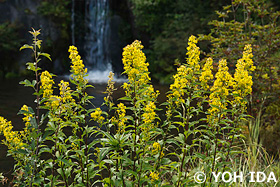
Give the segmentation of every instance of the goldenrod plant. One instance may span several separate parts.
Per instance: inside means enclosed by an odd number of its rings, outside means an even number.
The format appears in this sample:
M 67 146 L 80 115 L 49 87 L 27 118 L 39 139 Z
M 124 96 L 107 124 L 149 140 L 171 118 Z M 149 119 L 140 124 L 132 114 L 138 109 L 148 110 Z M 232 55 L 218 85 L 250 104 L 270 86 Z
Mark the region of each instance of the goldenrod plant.
M 32 45 L 25 45 L 20 49 L 29 48 L 33 50 L 35 59 L 33 63 L 27 63 L 27 69 L 34 72 L 36 80 L 30 81 L 26 80 L 20 83 L 34 88 L 36 99 L 36 110 L 24 105 L 18 113 L 23 115 L 23 121 L 26 127 L 21 131 L 14 131 L 11 123 L 0 116 L 0 133 L 4 135 L 3 143 L 8 147 L 8 155 L 15 159 L 14 178 L 8 181 L 13 186 L 111 186 L 136 187 L 149 186 L 153 187 L 184 186 L 231 186 L 240 184 L 234 181 L 227 183 L 221 181 L 215 182 L 212 172 L 221 172 L 250 171 L 250 167 L 242 168 L 243 163 L 251 162 L 252 157 L 248 156 L 241 129 L 241 125 L 248 119 L 247 110 L 247 97 L 252 91 L 252 73 L 255 69 L 252 59 L 252 50 L 251 45 L 246 45 L 242 56 L 237 62 L 235 73 L 232 75 L 228 72 L 227 61 L 221 58 L 217 73 L 213 72 L 213 60 L 209 57 L 204 64 L 200 57 L 200 50 L 197 46 L 197 39 L 194 35 L 189 38 L 186 56 L 186 63 L 180 64 L 164 103 L 164 118 L 159 117 L 160 108 L 157 98 L 160 93 L 153 88 L 149 74 L 148 66 L 141 42 L 137 40 L 124 48 L 123 53 L 124 73 L 128 79 L 122 86 L 126 95 L 114 103 L 113 97 L 114 88 L 113 73 L 110 73 L 103 104 L 107 109 L 102 111 L 102 107 L 95 107 L 90 101 L 95 98 L 87 94 L 88 89 L 93 87 L 88 82 L 86 69 L 76 47 L 70 45 L 69 49 L 71 64 L 71 70 L 70 82 L 62 80 L 56 85 L 53 74 L 47 71 L 42 71 L 39 67 L 40 56 L 44 56 L 50 59 L 48 54 L 40 52 L 41 42 L 38 38 L 40 32 L 34 30 L 30 32 L 34 37 Z M 206 176 L 205 181 L 197 181 L 194 177 L 196 172 L 204 172 Z M 8 180 L 1 175 L 3 184 Z
M 224 6 L 222 10 L 216 11 L 218 18 L 219 19 L 210 21 L 208 24 L 212 26 L 211 33 L 207 35 L 200 35 L 200 40 L 207 40 L 211 42 L 211 53 L 207 54 L 216 60 L 223 58 L 227 60 L 231 71 L 233 73 L 236 62 L 240 57 L 243 49 L 247 44 L 251 44 L 254 51 L 254 55 L 253 59 L 256 67 L 252 75 L 254 81 L 253 90 L 249 100 L 248 111 L 253 118 L 260 118 L 259 125 L 259 129 L 263 131 L 262 135 L 258 136 L 256 143 L 260 143 L 262 140 L 269 152 L 277 155 L 279 151 L 277 149 L 279 133 L 272 133 L 272 131 L 276 132 L 279 127 L 279 115 L 280 117 L 279 109 L 280 105 L 279 96 L 280 90 L 279 83 L 280 81 L 279 76 L 279 49 L 280 45 L 279 38 L 280 28 L 279 21 L 280 11 L 273 8 L 271 2 L 264 0 L 232 0 L 228 5 Z M 256 121 L 252 120 L 250 123 L 256 123 L 252 126 L 257 126 Z M 250 128 L 248 124 L 246 128 Z

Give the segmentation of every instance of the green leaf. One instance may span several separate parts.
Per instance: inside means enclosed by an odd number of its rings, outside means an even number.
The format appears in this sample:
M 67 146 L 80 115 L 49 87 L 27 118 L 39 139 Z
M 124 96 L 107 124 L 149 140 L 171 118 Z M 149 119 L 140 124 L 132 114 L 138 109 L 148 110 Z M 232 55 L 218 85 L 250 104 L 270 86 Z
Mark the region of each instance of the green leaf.
M 46 152 L 47 153 L 51 153 L 52 152 L 50 148 L 46 147 L 42 148 L 41 148 L 39 152 L 39 155 L 42 155 L 40 154 Z
M 20 51 L 24 49 L 29 49 L 27 48 L 32 49 L 33 49 L 33 47 L 27 44 L 25 44 L 18 50 Z
M 125 97 L 127 96 L 120 98 L 117 100 L 127 101 L 131 101 L 133 100 L 129 97 Z
M 112 150 L 114 150 L 112 148 L 108 147 L 104 148 L 100 148 L 99 151 L 100 149 L 99 159 L 102 160 L 107 154 L 108 156 L 108 153 Z
M 45 139 L 45 138 L 53 134 L 55 132 L 52 130 L 48 130 L 44 133 L 43 138 L 44 141 Z
M 23 154 L 27 154 L 28 152 L 26 150 L 22 149 L 18 149 L 17 152 Z
M 50 54 L 46 53 L 44 53 L 38 52 L 38 56 L 44 56 L 50 60 L 51 61 L 53 60 L 50 58 Z
M 28 80 L 26 78 L 24 81 L 20 81 L 19 84 L 22 84 L 27 87 L 33 87 L 34 88 L 33 84 Z

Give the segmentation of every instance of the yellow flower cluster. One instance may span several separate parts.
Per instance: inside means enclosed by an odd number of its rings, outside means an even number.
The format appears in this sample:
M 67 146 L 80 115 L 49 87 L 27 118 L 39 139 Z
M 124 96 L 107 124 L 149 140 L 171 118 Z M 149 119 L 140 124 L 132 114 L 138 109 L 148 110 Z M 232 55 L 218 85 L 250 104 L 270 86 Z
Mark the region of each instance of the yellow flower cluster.
M 184 89 L 186 88 L 188 81 L 186 77 L 188 73 L 187 69 L 185 65 L 181 65 L 178 69 L 177 67 L 177 74 L 173 76 L 174 78 L 174 83 L 170 85 L 171 94 L 168 95 L 168 98 L 175 98 L 176 100 L 175 102 L 177 106 L 179 103 L 183 103 L 184 101 L 183 97 L 185 93 Z
M 41 87 L 43 90 L 43 97 L 45 98 L 49 98 L 53 93 L 52 84 L 53 86 L 54 82 L 52 78 L 52 76 L 48 71 L 44 71 L 43 73 L 42 71 L 41 78 Z
M 213 60 L 212 58 L 208 58 L 206 61 L 205 65 L 203 67 L 201 75 L 199 78 L 200 81 L 202 86 L 205 90 L 208 90 L 209 88 L 208 81 L 213 79 L 212 68 L 213 70 Z
M 188 56 L 187 61 L 187 63 L 191 69 L 195 72 L 198 72 L 200 69 L 200 64 L 199 66 L 200 57 L 199 59 L 200 52 L 199 47 L 196 46 L 198 45 L 196 45 L 198 41 L 196 37 L 192 35 L 192 36 L 189 37 L 188 45 L 187 50 L 186 56 L 187 55 Z
M 45 105 L 49 105 L 54 111 L 60 106 L 61 99 L 62 100 L 60 96 L 53 95 L 52 97 L 51 95 L 50 102 L 49 102 Z
M 117 105 L 118 107 L 117 111 L 119 118 L 121 118 L 125 117 L 126 111 L 126 106 L 122 103 L 120 103 Z
M 153 153 L 158 153 L 160 151 L 161 147 L 159 143 L 158 142 L 154 142 L 153 145 Z
M 22 115 L 26 116 L 22 118 L 25 123 L 25 125 L 27 128 L 30 124 L 30 119 L 32 118 L 32 114 L 29 114 L 25 113 Z M 21 110 L 29 112 L 27 111 L 29 111 L 27 105 L 23 105 L 21 109 Z
M 123 53 L 123 59 L 122 59 L 124 66 L 124 71 L 128 76 L 128 83 L 123 83 L 123 87 L 127 96 L 135 98 L 134 103 L 136 108 L 143 108 L 144 113 L 140 115 L 143 121 L 139 126 L 142 131 L 143 140 L 146 140 L 150 135 L 149 130 L 153 128 L 153 124 L 156 117 L 155 108 L 156 110 L 155 101 L 158 96 L 160 92 L 154 90 L 153 86 L 149 85 L 150 79 L 148 69 L 149 63 L 147 63 L 145 55 L 142 51 L 143 46 L 142 46 L 140 41 L 136 40 L 132 44 L 125 47 Z
M 150 175 L 150 176 L 153 182 L 154 181 L 159 179 L 159 173 L 155 172 L 151 172 Z
M 164 155 L 163 150 L 161 151 L 161 149 L 161 145 L 157 142 L 154 142 L 153 144 L 153 148 L 152 153 L 154 154 L 158 154 L 160 151 L 162 152 L 161 153 L 160 155 L 161 159 Z
M 254 66 L 253 65 L 252 56 L 253 58 L 251 45 L 246 45 L 244 49 L 243 56 L 242 58 L 237 61 L 236 68 L 234 76 L 233 93 L 235 100 L 236 103 L 241 103 L 241 100 L 243 98 L 250 94 L 251 94 L 252 90 L 253 81 L 252 80 L 252 76 L 248 75 L 253 71 L 254 71 L 256 67 Z M 242 102 L 244 104 L 246 104 L 246 102 Z
M 187 54 L 187 63 L 186 65 L 182 65 L 178 68 L 177 69 L 177 74 L 173 76 L 174 78 L 174 83 L 170 85 L 170 87 L 171 93 L 167 96 L 169 100 L 174 102 L 178 106 L 179 103 L 183 103 L 186 101 L 182 98 L 185 94 L 186 90 L 191 83 L 196 81 L 197 79 L 196 75 L 200 73 L 200 67 L 199 63 L 200 59 L 199 56 L 200 54 L 199 47 L 196 46 L 197 42 L 198 42 L 195 36 L 192 36 L 189 38 L 187 50 L 186 56 Z
M 144 123 L 145 124 L 153 124 L 151 123 L 155 120 L 156 114 L 155 112 L 156 106 L 154 102 L 149 101 L 147 105 L 146 105 L 144 109 L 144 113 L 142 115 Z
M 137 86 L 146 85 L 150 80 L 149 74 L 148 71 L 148 63 L 146 63 L 146 57 L 144 53 L 142 51 L 143 46 L 140 41 L 136 40 L 132 44 L 125 47 L 122 55 L 123 55 L 122 61 L 123 61 L 125 73 L 128 75 L 128 79 L 130 83 L 134 83 L 136 87 Z M 124 84 L 124 89 L 128 89 L 128 83 Z
M 144 95 L 143 96 L 150 99 L 151 100 L 156 100 L 156 99 L 160 93 L 159 92 L 157 89 L 155 92 L 153 85 L 147 85 L 146 89 L 142 92 L 144 93 L 140 95 Z
M 3 140 L 4 144 L 8 146 L 8 149 L 12 150 L 13 149 L 17 150 L 18 149 L 22 148 L 23 149 L 24 144 L 21 138 L 21 135 L 17 131 L 13 131 L 12 129 L 13 127 L 10 121 L 8 122 L 7 120 L 0 116 L 0 134 L 3 134 L 5 138 L 5 140 Z
M 109 79 L 107 83 L 106 91 L 103 93 L 107 93 L 108 94 L 107 97 L 104 97 L 104 101 L 107 102 L 109 102 L 110 100 L 111 98 L 112 100 L 111 95 L 113 94 L 114 88 L 114 83 L 116 82 L 113 82 L 114 74 L 115 73 L 110 72 L 108 77 Z M 110 101 L 110 105 L 112 105 L 112 104 Z
M 79 146 L 76 144 L 72 142 L 71 145 L 72 149 L 75 150 L 79 150 Z
M 226 101 L 227 97 L 229 94 L 229 87 L 233 85 L 233 79 L 231 75 L 229 74 L 226 60 L 223 59 L 219 61 L 219 67 L 218 71 L 215 76 L 216 80 L 215 80 L 212 88 L 210 89 L 211 93 L 209 97 L 210 99 L 210 103 L 211 107 L 209 110 L 210 116 L 216 116 L 216 114 L 221 112 L 221 111 L 226 109 L 227 105 Z
M 71 59 L 72 63 L 71 68 L 71 72 L 74 74 L 70 75 L 74 78 L 75 81 L 86 84 L 89 81 L 83 78 L 87 75 L 87 68 L 83 68 L 85 67 L 82 60 L 81 61 L 81 56 L 79 55 L 76 47 L 74 46 L 70 46 L 68 52 L 70 53 L 69 58 Z
M 243 55 L 242 59 L 239 59 L 244 62 L 240 62 L 240 64 L 242 63 L 246 63 L 244 65 L 244 68 L 250 72 L 253 72 L 256 68 L 253 64 L 253 59 L 252 61 L 253 56 L 252 52 L 252 48 L 250 44 L 246 45 L 244 48 Z M 238 69 L 238 66 L 237 67 Z
M 115 121 L 118 123 L 118 131 L 122 133 L 125 132 L 125 123 L 127 120 L 127 118 L 125 118 L 126 112 L 126 106 L 122 103 L 120 103 L 117 105 L 118 109 L 117 107 L 118 120 Z
M 43 71 L 41 75 L 41 87 L 43 90 L 43 98 L 47 98 L 49 100 L 44 104 L 49 107 L 50 107 L 54 110 L 56 110 L 59 106 L 62 99 L 60 96 L 57 96 L 53 95 L 53 91 L 52 87 L 54 83 L 52 76 L 48 71 Z M 61 85 L 60 84 L 60 94 L 62 91 Z M 66 87 L 70 84 L 68 82 L 67 86 L 65 85 Z M 64 82 L 63 80 L 62 82 Z
M 33 116 L 32 114 L 24 113 L 23 115 L 25 116 L 22 118 L 25 123 L 25 127 L 23 131 L 20 131 L 21 134 L 23 138 L 29 133 L 30 133 L 30 125 L 31 125 L 30 123 L 31 119 Z M 21 110 L 29 112 L 27 111 L 29 111 L 27 106 L 25 105 L 23 105 L 21 109 Z
M 100 108 L 96 108 L 96 110 L 95 111 L 91 113 L 91 118 L 93 118 L 93 120 L 99 123 L 102 123 L 105 118 L 100 114 L 102 114 L 102 110 Z
M 140 126 L 140 128 L 142 132 L 142 139 L 144 140 L 148 140 L 150 139 L 151 131 L 154 127 L 154 122 L 156 118 L 156 111 L 155 113 L 156 106 L 154 102 L 150 101 L 146 102 L 148 103 L 145 102 L 144 109 L 144 113 L 141 115 L 143 122 Z
M 57 85 L 59 85 L 60 95 L 62 99 L 63 104 L 64 103 L 71 102 L 75 102 L 75 101 L 72 96 L 71 93 L 70 87 L 69 86 L 69 82 L 64 82 L 66 81 L 61 80 L 59 84 Z

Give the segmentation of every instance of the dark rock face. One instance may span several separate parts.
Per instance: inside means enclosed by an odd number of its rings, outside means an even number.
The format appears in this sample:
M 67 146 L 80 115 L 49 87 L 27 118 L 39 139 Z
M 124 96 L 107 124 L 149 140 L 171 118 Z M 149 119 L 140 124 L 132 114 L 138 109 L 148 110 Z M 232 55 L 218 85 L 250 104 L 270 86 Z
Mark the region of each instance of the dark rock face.
M 51 21 L 44 17 L 38 14 L 37 8 L 40 4 L 40 1 L 30 0 L 7 0 L 0 3 L 0 10 L 1 14 L 0 19 L 0 24 L 9 21 L 7 22 L 15 23 L 19 25 L 19 33 L 20 37 L 24 40 L 24 43 L 30 44 L 32 40 L 32 37 L 28 31 L 30 31 L 32 27 L 36 30 L 40 29 L 42 30 L 41 35 L 38 37 L 43 40 L 43 47 L 47 38 L 53 41 L 59 40 L 60 36 L 60 32 Z M 17 60 L 19 65 L 23 67 L 20 68 L 23 69 L 25 63 L 31 60 L 31 52 L 26 50 L 20 53 Z M 59 66 L 56 63 L 55 66 Z
M 42 51 L 50 54 L 53 62 L 49 63 L 47 59 L 43 58 L 40 67 L 50 70 L 57 74 L 62 74 L 68 72 L 69 66 L 69 62 L 67 49 L 73 39 L 74 39 L 74 43 L 78 48 L 80 53 L 89 69 L 94 68 L 94 64 L 91 62 L 88 50 L 94 47 L 94 43 L 87 41 L 90 37 L 88 36 L 94 36 L 97 34 L 90 34 L 91 29 L 94 31 L 102 26 L 95 24 L 95 27 L 90 27 L 97 19 L 90 19 L 86 16 L 93 16 L 90 14 L 86 15 L 90 7 L 87 2 L 93 2 L 93 0 L 72 0 L 67 9 L 74 14 L 74 23 L 69 24 L 67 31 L 69 34 L 69 38 L 62 37 L 62 32 L 52 18 L 43 16 L 38 12 L 38 8 L 43 0 L 0 0 L 0 24 L 7 22 L 16 23 L 20 27 L 19 32 L 20 38 L 24 40 L 22 44 L 26 43 L 30 44 L 32 41 L 32 37 L 29 32 L 33 28 L 36 30 L 41 29 L 41 35 L 38 37 L 43 40 Z M 126 42 L 120 34 L 121 29 L 120 25 L 128 22 L 125 20 L 127 7 L 126 0 L 108 0 L 109 5 L 109 9 L 105 17 L 107 26 L 105 27 L 108 34 L 101 37 L 97 36 L 99 40 L 103 37 L 102 42 L 106 44 L 100 45 L 105 49 L 99 50 L 105 54 L 98 55 L 105 59 L 103 63 L 110 63 L 114 72 L 122 72 L 123 69 L 121 61 L 122 55 L 122 48 L 131 41 Z M 19 53 L 16 60 L 21 70 L 25 69 L 25 63 L 32 60 L 30 50 L 24 50 Z M 100 17 L 99 22 L 103 24 L 103 21 Z M 127 33 L 121 34 L 127 37 Z M 74 1 L 75 6 L 71 7 Z

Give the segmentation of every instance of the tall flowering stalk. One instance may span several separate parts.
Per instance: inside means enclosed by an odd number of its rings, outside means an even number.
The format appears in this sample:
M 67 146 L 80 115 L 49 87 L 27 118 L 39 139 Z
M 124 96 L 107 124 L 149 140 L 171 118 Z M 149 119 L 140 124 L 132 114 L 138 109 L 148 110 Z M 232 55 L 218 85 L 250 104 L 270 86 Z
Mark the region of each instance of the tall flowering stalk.
M 252 79 L 252 73 L 256 68 L 253 64 L 252 57 L 253 59 L 252 49 L 251 45 L 246 45 L 244 48 L 243 57 L 237 61 L 236 68 L 234 75 L 234 79 L 235 83 L 233 85 L 233 90 L 234 102 L 235 104 L 239 104 L 243 106 L 245 106 L 247 102 L 241 100 L 252 93 L 253 80 Z
M 247 102 L 245 97 L 252 93 L 252 87 L 253 83 L 251 73 L 256 69 L 253 65 L 252 56 L 252 50 L 250 45 L 246 45 L 243 54 L 242 58 L 237 61 L 234 77 L 231 76 L 228 71 L 225 60 L 220 60 L 218 72 L 216 73 L 215 78 L 216 78 L 213 85 L 210 89 L 211 93 L 209 97 L 209 101 L 210 107 L 208 110 L 208 116 L 207 116 L 210 126 L 215 132 L 213 137 L 214 141 L 214 156 L 212 162 L 212 167 L 211 171 L 215 171 L 216 167 L 216 158 L 217 156 L 222 157 L 222 160 L 229 161 L 230 151 L 231 148 L 235 142 L 235 138 L 240 132 L 240 124 L 244 118 L 246 111 L 246 106 Z M 226 156 L 221 156 L 224 151 L 226 151 Z M 227 165 L 224 165 L 222 171 L 223 173 Z M 210 183 L 212 179 L 212 173 L 210 176 Z
M 197 158 L 193 148 L 199 144 L 195 136 L 201 131 L 197 127 L 198 121 L 194 121 L 194 118 L 197 118 L 200 112 L 202 112 L 202 103 L 204 102 L 203 93 L 206 91 L 200 90 L 202 84 L 199 83 L 199 79 L 204 81 L 203 86 L 207 87 L 208 83 L 207 81 L 211 79 L 211 68 L 206 72 L 201 72 L 200 51 L 196 44 L 197 44 L 197 40 L 195 36 L 191 36 L 189 39 L 186 56 L 187 55 L 186 63 L 181 65 L 177 70 L 177 74 L 174 75 L 174 83 L 170 85 L 170 91 L 167 96 L 168 100 L 165 104 L 167 105 L 166 116 L 167 117 L 165 122 L 167 131 L 164 137 L 164 147 L 174 144 L 178 145 L 175 150 L 179 154 L 177 155 L 178 163 L 178 167 L 172 168 L 179 174 L 173 182 L 174 186 L 180 186 L 191 181 L 187 173 L 189 167 L 191 166 L 189 162 L 190 158 L 194 160 Z M 175 128 L 178 134 L 174 137 L 170 132 L 174 132 Z M 188 141 L 192 141 L 192 145 L 189 145 Z
M 148 69 L 148 64 L 146 60 L 145 54 L 141 50 L 143 47 L 140 42 L 136 40 L 130 45 L 124 48 L 123 55 L 124 72 L 128 77 L 128 83 L 124 83 L 123 87 L 125 91 L 128 98 L 131 102 L 132 107 L 131 110 L 133 113 L 133 118 L 130 122 L 134 125 L 133 130 L 126 131 L 131 135 L 131 140 L 133 144 L 131 152 L 131 159 L 133 162 L 132 171 L 138 174 L 131 176 L 135 184 L 139 185 L 143 184 L 144 180 L 144 176 L 153 170 L 153 163 L 149 168 L 147 157 L 149 154 L 149 148 L 152 143 L 151 141 L 155 138 L 156 120 L 157 116 L 155 112 L 156 107 L 155 106 L 156 99 L 159 93 L 154 91 L 153 85 L 149 85 L 150 80 Z

